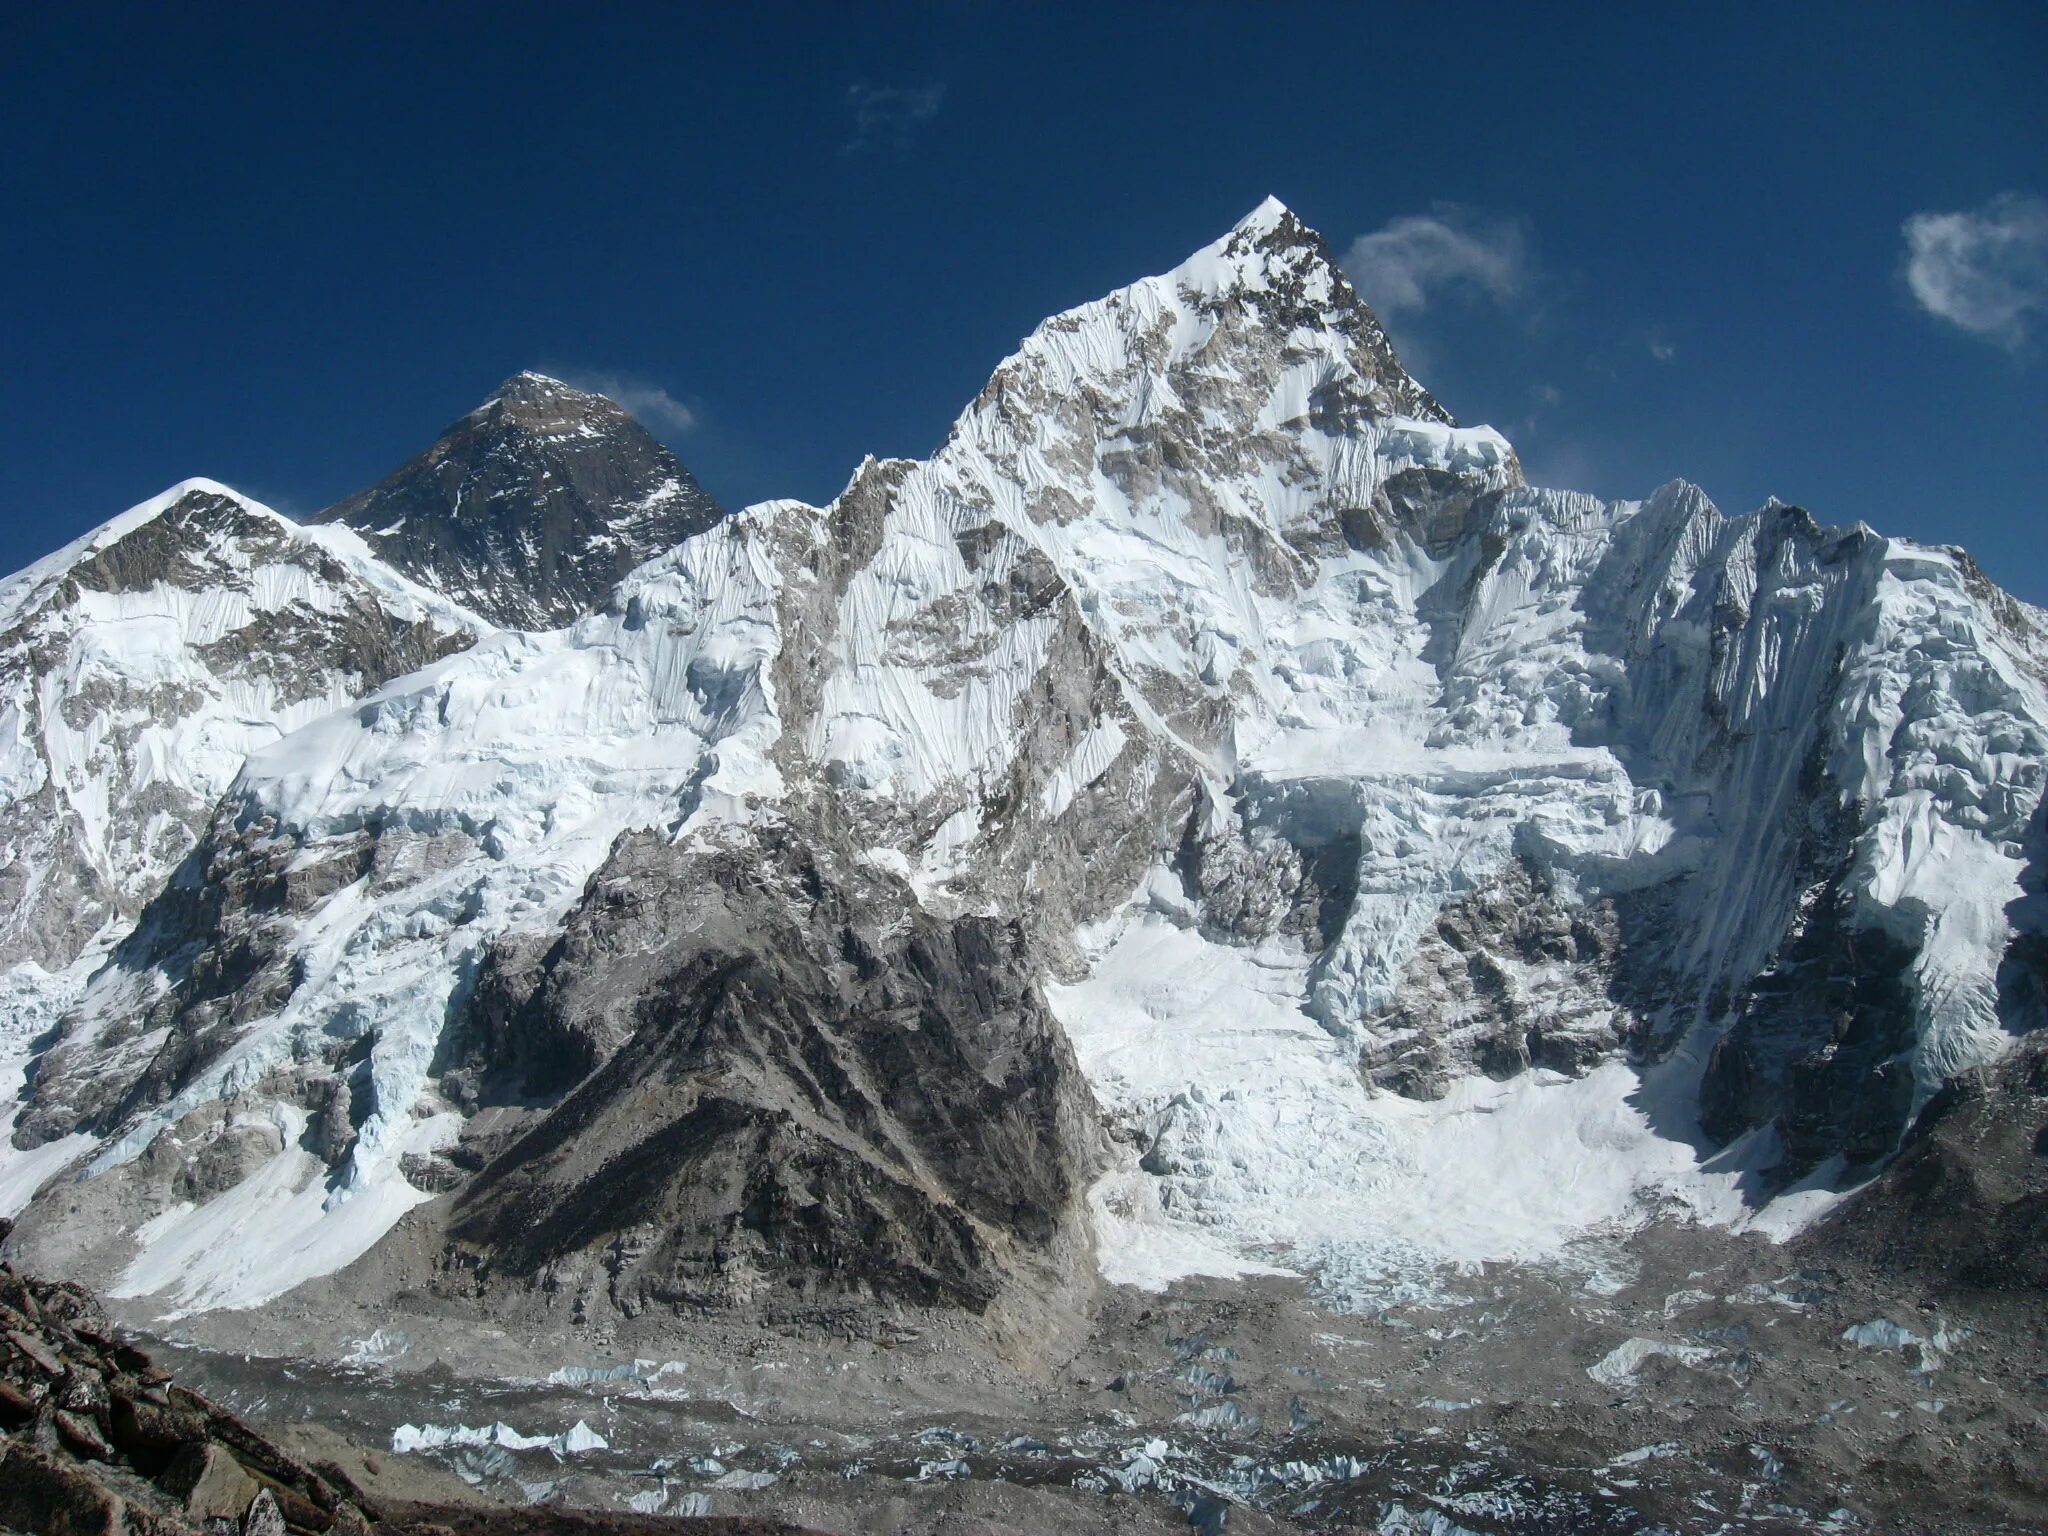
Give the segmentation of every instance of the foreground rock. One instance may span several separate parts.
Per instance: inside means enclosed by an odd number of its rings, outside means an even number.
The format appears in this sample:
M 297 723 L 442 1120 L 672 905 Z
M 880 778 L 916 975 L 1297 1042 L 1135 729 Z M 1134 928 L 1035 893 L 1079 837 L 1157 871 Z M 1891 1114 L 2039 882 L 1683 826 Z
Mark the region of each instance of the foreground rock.
M 404 1536 L 519 1536 L 693 1532 L 756 1536 L 797 1532 L 799 1528 L 763 1520 L 665 1519 L 408 1504 L 380 1507 L 333 1464 L 310 1468 L 239 1418 L 176 1383 L 143 1352 L 121 1339 L 91 1294 L 72 1284 L 36 1281 L 0 1263 L 0 1536 L 334 1536 L 400 1533 Z
M 199 1531 L 274 1536 L 296 1533 L 369 1533 L 375 1514 L 352 1485 L 299 1464 L 237 1418 L 171 1381 L 145 1354 L 120 1339 L 92 1296 L 74 1285 L 35 1282 L 0 1264 L 0 1427 L 0 1528 L 49 1536 L 129 1532 L 149 1536 Z

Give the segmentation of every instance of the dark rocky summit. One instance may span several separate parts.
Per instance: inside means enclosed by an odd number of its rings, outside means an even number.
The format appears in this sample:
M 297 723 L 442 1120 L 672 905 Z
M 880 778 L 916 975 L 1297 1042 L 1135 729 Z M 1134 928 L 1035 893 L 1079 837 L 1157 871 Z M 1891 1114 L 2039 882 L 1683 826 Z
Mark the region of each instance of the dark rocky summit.
M 491 400 L 448 428 L 433 446 L 376 485 L 324 510 L 316 521 L 343 523 L 360 531 L 383 560 L 501 626 L 533 630 L 559 627 L 602 603 L 622 576 L 649 558 L 719 521 L 725 513 L 669 451 L 613 401 L 530 371 L 507 380 Z

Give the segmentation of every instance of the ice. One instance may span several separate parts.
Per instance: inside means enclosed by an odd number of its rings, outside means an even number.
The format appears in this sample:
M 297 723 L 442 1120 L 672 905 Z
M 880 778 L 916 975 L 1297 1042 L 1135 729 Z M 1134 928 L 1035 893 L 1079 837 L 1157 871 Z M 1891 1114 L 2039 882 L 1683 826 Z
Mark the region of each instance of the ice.
M 1851 1326 L 1842 1335 L 1843 1340 L 1863 1348 L 1902 1350 L 1909 1346 L 1924 1343 L 1920 1338 L 1900 1325 L 1885 1319 L 1879 1319 Z
M 1640 1447 L 1617 1455 L 1611 1459 L 1609 1466 L 1626 1466 L 1637 1465 L 1653 1459 L 1666 1459 L 1684 1455 L 1684 1447 L 1680 1442 L 1670 1441 Z
M 50 973 L 30 961 L 0 972 L 0 1104 L 7 1106 L 0 1116 L 0 1217 L 11 1217 L 21 1210 L 44 1183 L 96 1146 L 96 1138 L 74 1132 L 30 1149 L 15 1148 L 11 1137 L 21 1108 L 20 1093 L 35 1055 L 33 1047 L 83 989 L 89 971 L 102 956 L 92 952 L 64 972 Z
M 409 1351 L 411 1343 L 409 1336 L 403 1330 L 378 1327 L 364 1338 L 355 1342 L 342 1357 L 344 1364 L 367 1366 L 385 1365 L 399 1359 Z
M 709 1486 L 715 1489 L 739 1491 L 754 1491 L 774 1486 L 780 1479 L 778 1473 L 762 1470 L 749 1470 L 733 1469 L 714 1479 Z
M 607 1441 L 579 1419 L 570 1429 L 554 1436 L 523 1434 L 502 1421 L 486 1427 L 401 1424 L 391 1436 L 391 1450 L 398 1455 L 445 1449 L 495 1447 L 512 1452 L 546 1449 L 558 1458 L 608 1448 Z
M 1586 1370 L 1587 1376 L 1600 1384 L 1615 1388 L 1625 1388 L 1633 1385 L 1636 1371 L 1648 1360 L 1661 1356 L 1675 1359 L 1688 1366 L 1702 1365 L 1716 1358 L 1718 1352 L 1706 1346 L 1632 1336 Z
M 1741 1195 L 1750 1164 L 1656 1132 L 1649 1111 L 1670 1073 L 1647 1082 L 1623 1061 L 1609 1061 L 1578 1080 L 1538 1070 L 1504 1083 L 1468 1077 L 1435 1103 L 1366 1094 L 1349 1048 L 1307 1013 L 1309 960 L 1279 943 L 1256 949 L 1215 942 L 1193 926 L 1176 876 L 1160 868 L 1124 915 L 1091 934 L 1095 955 L 1087 979 L 1046 990 L 1106 1111 L 1136 1128 L 1147 1151 L 1143 1165 L 1110 1172 L 1092 1194 L 1101 1267 L 1109 1279 L 1158 1289 L 1187 1274 L 1235 1275 L 1282 1267 L 1322 1274 L 1326 1297 L 1353 1306 L 1436 1292 L 1442 1272 L 1498 1261 L 1583 1265 L 1600 1252 L 1584 1245 L 1589 1234 L 1629 1229 L 1671 1209 L 1745 1228 L 1763 1219 Z

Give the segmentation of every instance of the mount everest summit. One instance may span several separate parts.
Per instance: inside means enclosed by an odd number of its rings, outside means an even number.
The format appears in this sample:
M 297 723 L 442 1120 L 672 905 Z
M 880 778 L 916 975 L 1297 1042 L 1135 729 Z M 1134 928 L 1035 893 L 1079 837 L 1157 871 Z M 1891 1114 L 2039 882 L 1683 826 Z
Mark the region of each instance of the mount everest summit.
M 1731 518 L 1683 482 L 1624 503 L 1531 486 L 1498 432 L 1458 425 L 1409 374 L 1319 237 L 1271 200 L 1179 267 L 1044 322 L 1001 366 L 926 461 L 867 461 L 828 507 L 773 501 L 728 514 L 612 402 L 524 373 L 387 480 L 300 526 L 210 481 L 174 487 L 0 586 L 0 925 L 7 1102 L 0 1208 L 19 1212 L 9 1251 L 162 1316 L 258 1306 L 318 1280 L 587 1318 L 679 1311 L 842 1319 L 879 1304 L 1018 1319 L 1113 1283 L 1293 1273 L 1336 1308 L 1426 1293 L 1460 1267 L 1505 1262 L 1598 1270 L 1602 1237 L 1660 1218 L 1781 1237 L 1894 1196 L 1879 1177 L 1925 1118 L 2048 1026 L 2048 616 L 1999 592 L 1966 557 L 1773 505 Z

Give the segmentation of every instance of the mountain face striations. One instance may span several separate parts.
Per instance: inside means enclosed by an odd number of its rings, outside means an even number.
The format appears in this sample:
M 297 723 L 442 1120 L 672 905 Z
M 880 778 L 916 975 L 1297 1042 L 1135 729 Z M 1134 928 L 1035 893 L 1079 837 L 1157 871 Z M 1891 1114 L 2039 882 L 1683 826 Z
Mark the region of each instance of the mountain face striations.
M 117 824 L 58 807 L 69 745 L 14 771 L 6 913 L 25 1081 L 9 1136 L 16 1250 L 166 1312 L 255 1305 L 354 1263 L 356 1281 L 583 1320 L 666 1312 L 847 1319 L 901 1307 L 994 1316 L 1099 1285 L 1285 1269 L 1333 1306 L 1422 1293 L 1460 1265 L 1581 1263 L 1587 1237 L 1666 1217 L 1784 1236 L 1888 1165 L 1923 1120 L 2042 1026 L 2048 619 L 1996 590 L 1960 551 L 1913 545 L 1777 503 L 1731 518 L 1683 482 L 1619 503 L 1530 485 L 1498 432 L 1457 425 L 1409 375 L 1320 238 L 1272 201 L 1176 269 L 1044 322 L 998 370 L 927 461 L 867 461 L 828 507 L 780 500 L 724 517 L 673 459 L 611 403 L 523 374 L 395 476 L 295 531 L 214 490 L 102 532 L 34 577 L 62 623 L 13 602 L 12 720 L 64 718 L 127 766 L 155 721 L 202 721 L 220 689 L 238 720 L 190 783 L 131 768 Z M 105 679 L 78 658 L 124 632 L 146 591 L 155 611 L 197 601 L 176 669 Z M 79 894 L 100 950 L 35 897 L 51 881 Z

